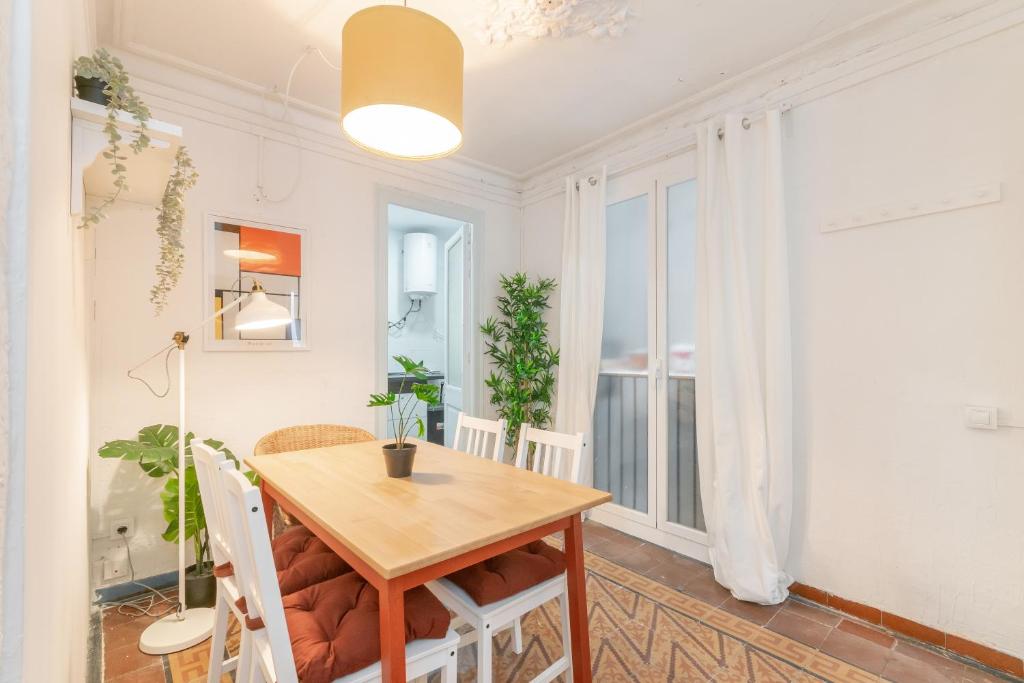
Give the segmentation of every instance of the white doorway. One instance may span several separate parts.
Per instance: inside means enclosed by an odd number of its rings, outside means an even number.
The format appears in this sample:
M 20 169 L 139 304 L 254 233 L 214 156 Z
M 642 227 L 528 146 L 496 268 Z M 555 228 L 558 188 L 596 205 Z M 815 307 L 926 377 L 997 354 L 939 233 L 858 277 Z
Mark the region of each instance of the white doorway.
M 434 408 L 418 405 L 412 417 L 421 419 L 426 427 L 425 440 L 450 446 L 458 412 L 474 406 L 473 375 L 474 326 L 472 269 L 474 223 L 466 220 L 467 216 L 419 201 L 399 200 L 381 202 L 386 243 L 383 270 L 386 274 L 383 334 L 378 336 L 383 358 L 381 375 L 382 389 L 400 395 L 411 392 L 410 386 L 416 380 L 405 373 L 393 357 L 399 354 L 421 362 L 429 369 L 428 381 L 441 387 L 442 403 Z M 378 433 L 384 438 L 394 437 L 394 426 L 385 414 L 378 422 Z

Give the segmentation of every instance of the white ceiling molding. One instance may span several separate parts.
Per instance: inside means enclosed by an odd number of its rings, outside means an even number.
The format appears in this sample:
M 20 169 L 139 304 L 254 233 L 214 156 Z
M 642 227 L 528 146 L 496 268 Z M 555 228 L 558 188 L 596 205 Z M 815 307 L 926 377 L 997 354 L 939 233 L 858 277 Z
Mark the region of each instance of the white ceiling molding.
M 282 109 L 276 102 L 267 101 L 260 93 L 235 85 L 212 81 L 208 77 L 167 64 L 163 64 L 119 50 L 114 50 L 132 74 L 133 84 L 154 111 L 199 119 L 208 123 L 260 136 L 278 143 L 301 148 L 420 183 L 470 195 L 514 207 L 520 204 L 518 182 L 510 176 L 471 166 L 456 157 L 421 163 L 400 162 L 370 154 L 349 143 L 340 132 L 336 114 L 326 116 L 292 107 L 288 122 L 278 118 Z
M 502 44 L 518 38 L 534 39 L 547 37 L 558 38 L 584 34 L 594 38 L 619 37 L 624 33 L 630 14 L 630 0 L 487 0 L 484 15 L 476 24 L 478 37 L 483 44 Z
M 694 126 L 713 116 L 731 111 L 755 111 L 776 107 L 787 110 L 911 65 L 1024 22 L 1023 0 L 987 0 L 964 10 L 958 0 L 942 0 L 924 3 L 914 1 L 907 6 L 912 11 L 893 18 L 897 26 L 861 26 L 855 35 L 827 36 L 816 49 L 783 56 L 757 69 L 739 75 L 723 83 L 538 168 L 522 181 L 524 207 L 564 191 L 564 178 L 580 169 L 607 163 L 610 175 L 683 152 L 694 144 Z M 920 9 L 939 18 L 923 27 L 909 15 Z M 962 9 L 941 11 L 943 7 Z

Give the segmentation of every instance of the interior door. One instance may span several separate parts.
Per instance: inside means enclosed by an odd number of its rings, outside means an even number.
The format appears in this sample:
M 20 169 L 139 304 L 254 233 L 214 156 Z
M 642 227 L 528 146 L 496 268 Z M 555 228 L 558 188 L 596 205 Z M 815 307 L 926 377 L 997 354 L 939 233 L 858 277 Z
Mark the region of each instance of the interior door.
M 707 559 L 706 537 L 699 493 L 695 425 L 695 345 L 696 187 L 692 152 L 610 180 L 607 195 L 605 311 L 601 365 L 594 416 L 595 487 L 611 492 L 614 500 L 593 513 L 596 520 L 645 539 L 701 559 Z
M 470 346 L 468 339 L 467 291 L 466 282 L 469 272 L 467 260 L 469 253 L 467 228 L 463 227 L 445 242 L 444 252 L 445 296 L 445 349 L 443 405 L 444 409 L 444 445 L 451 447 L 458 414 L 464 408 L 465 398 L 466 353 Z

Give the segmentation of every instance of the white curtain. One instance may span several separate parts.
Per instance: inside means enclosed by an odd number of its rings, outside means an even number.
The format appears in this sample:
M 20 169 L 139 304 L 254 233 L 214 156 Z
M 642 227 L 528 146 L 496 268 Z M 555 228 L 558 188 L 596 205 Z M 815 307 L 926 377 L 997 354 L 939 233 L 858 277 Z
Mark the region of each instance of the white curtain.
M 738 599 L 776 605 L 787 597 L 791 579 L 784 571 L 788 551 L 792 502 L 792 390 L 787 246 L 782 173 L 780 111 L 769 111 L 762 117 L 730 115 L 703 125 L 698 132 L 698 251 L 697 435 L 702 496 L 715 578 Z
M 581 471 L 581 483 L 591 484 L 593 479 L 592 421 L 600 364 L 603 323 L 605 265 L 605 216 L 606 168 L 599 172 L 568 177 L 566 183 L 566 207 L 562 249 L 562 275 L 560 281 L 560 362 L 556 395 L 555 430 L 567 433 L 583 432 L 586 438 Z

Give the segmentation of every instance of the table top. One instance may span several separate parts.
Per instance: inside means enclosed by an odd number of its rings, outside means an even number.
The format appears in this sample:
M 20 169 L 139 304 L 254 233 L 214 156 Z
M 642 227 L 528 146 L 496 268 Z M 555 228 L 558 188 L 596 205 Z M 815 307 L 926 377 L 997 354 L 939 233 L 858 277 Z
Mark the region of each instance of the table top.
M 404 479 L 387 478 L 381 447 L 385 440 L 276 454 L 246 457 L 245 462 L 281 495 L 331 533 L 384 578 L 391 579 L 610 501 L 611 494 L 418 440 L 412 477 Z

